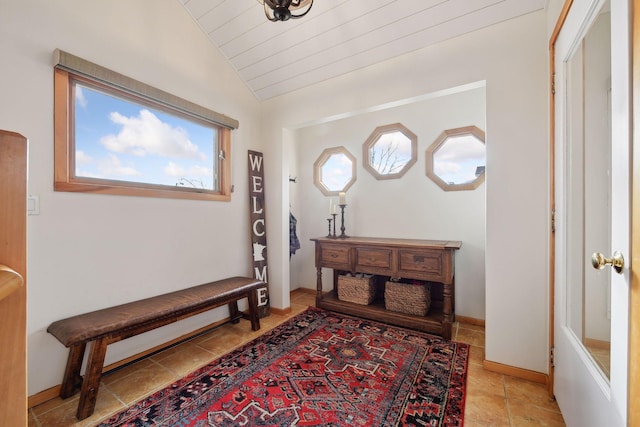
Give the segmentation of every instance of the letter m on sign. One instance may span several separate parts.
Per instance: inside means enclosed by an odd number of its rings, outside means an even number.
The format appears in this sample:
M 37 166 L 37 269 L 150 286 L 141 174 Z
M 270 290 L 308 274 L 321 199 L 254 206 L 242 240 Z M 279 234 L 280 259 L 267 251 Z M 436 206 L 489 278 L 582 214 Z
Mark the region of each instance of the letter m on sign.
M 265 210 L 263 158 L 262 153 L 249 150 L 248 155 L 249 183 L 250 213 L 250 226 L 251 242 L 252 264 L 253 277 L 268 284 L 267 244 L 265 214 Z M 258 300 L 260 317 L 264 317 L 270 315 L 270 304 L 268 296 L 268 286 L 258 290 L 259 297 Z

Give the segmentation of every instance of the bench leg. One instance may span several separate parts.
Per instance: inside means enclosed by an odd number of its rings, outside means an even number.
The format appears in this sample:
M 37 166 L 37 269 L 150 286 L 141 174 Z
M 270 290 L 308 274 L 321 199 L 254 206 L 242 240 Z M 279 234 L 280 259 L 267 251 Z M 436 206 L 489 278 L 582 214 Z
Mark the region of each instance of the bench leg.
M 74 394 L 75 390 L 79 388 L 82 382 L 82 378 L 80 375 L 81 366 L 86 346 L 85 342 L 71 346 L 70 349 L 64 376 L 60 392 L 60 396 L 62 399 L 66 399 Z
M 241 316 L 239 312 L 237 301 L 233 301 L 228 304 L 229 308 L 231 322 L 235 324 L 239 323 L 240 318 Z
M 251 322 L 252 330 L 256 331 L 260 329 L 260 325 L 258 305 L 258 289 L 253 289 L 255 290 L 250 291 L 248 297 L 249 313 Z
M 78 408 L 76 416 L 78 420 L 82 420 L 93 414 L 95 407 L 107 347 L 107 343 L 106 339 L 102 338 L 91 342 L 88 361 L 81 390 Z

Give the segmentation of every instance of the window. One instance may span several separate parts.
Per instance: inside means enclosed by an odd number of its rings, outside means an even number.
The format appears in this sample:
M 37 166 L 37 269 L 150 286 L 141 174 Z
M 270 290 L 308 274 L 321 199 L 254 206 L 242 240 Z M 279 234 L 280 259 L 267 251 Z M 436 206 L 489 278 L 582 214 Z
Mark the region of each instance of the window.
M 417 160 L 417 136 L 412 132 L 401 124 L 398 123 L 389 125 L 377 127 L 365 142 L 363 146 L 364 167 L 378 180 L 399 178 L 403 176 Z
M 84 192 L 137 196 L 230 201 L 230 131 L 238 126 L 236 121 L 61 51 L 56 51 L 55 86 L 55 176 L 54 190 L 59 191 Z
M 426 152 L 426 175 L 445 191 L 451 191 L 472 190 L 478 187 L 485 180 L 486 153 L 484 132 L 475 126 L 469 126 L 460 128 L 445 130 L 431 145 Z
M 324 150 L 314 164 L 314 183 L 325 196 L 337 195 L 341 192 L 345 192 L 352 186 L 356 179 L 356 159 L 343 147 L 332 147 Z

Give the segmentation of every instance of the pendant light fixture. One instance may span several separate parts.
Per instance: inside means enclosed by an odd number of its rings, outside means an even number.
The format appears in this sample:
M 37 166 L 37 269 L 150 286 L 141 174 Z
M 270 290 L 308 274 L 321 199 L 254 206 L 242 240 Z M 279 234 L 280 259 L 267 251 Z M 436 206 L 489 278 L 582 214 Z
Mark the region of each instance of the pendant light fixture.
M 271 21 L 275 22 L 278 21 L 286 21 L 291 18 L 296 19 L 305 16 L 310 10 L 313 4 L 313 0 L 257 0 L 263 4 L 266 17 Z

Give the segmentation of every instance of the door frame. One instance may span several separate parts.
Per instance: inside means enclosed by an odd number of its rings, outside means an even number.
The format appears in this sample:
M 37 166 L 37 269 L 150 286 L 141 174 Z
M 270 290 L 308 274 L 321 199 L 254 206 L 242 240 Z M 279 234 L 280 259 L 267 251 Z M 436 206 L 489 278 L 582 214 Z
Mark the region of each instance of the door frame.
M 27 139 L 18 133 L 0 130 L 0 177 L 3 181 L 0 185 L 0 199 L 3 204 L 0 208 L 0 228 L 2 232 L 0 239 L 0 263 L 22 278 L 17 286 L 9 286 L 5 283 L 0 301 L 0 381 L 8 392 L 0 400 L 0 425 L 26 426 L 28 421 L 27 394 L 27 292 L 26 288 L 27 270 L 27 168 L 28 156 Z
M 631 266 L 640 265 L 640 0 L 633 0 L 632 7 L 632 38 L 631 42 L 632 108 L 631 174 L 631 234 Z M 640 384 L 640 278 L 638 276 L 638 269 L 631 269 L 630 277 L 629 334 L 628 401 L 628 426 L 640 425 Z
M 640 0 L 632 0 L 632 30 L 631 51 L 632 77 L 632 134 L 630 160 L 631 158 L 631 225 L 631 266 L 640 264 Z M 549 348 L 553 349 L 555 344 L 555 264 L 556 260 L 554 223 L 555 207 L 555 85 L 555 43 L 570 10 L 574 0 L 565 1 L 549 41 L 550 91 L 550 190 L 551 226 L 549 244 L 549 261 L 550 265 L 549 290 Z M 640 278 L 637 270 L 631 268 L 630 281 L 629 335 L 628 350 L 628 375 L 627 382 L 628 398 L 627 419 L 628 425 L 640 425 L 640 403 L 637 398 L 640 394 Z M 548 367 L 549 375 L 548 392 L 553 397 L 554 369 L 552 351 Z

